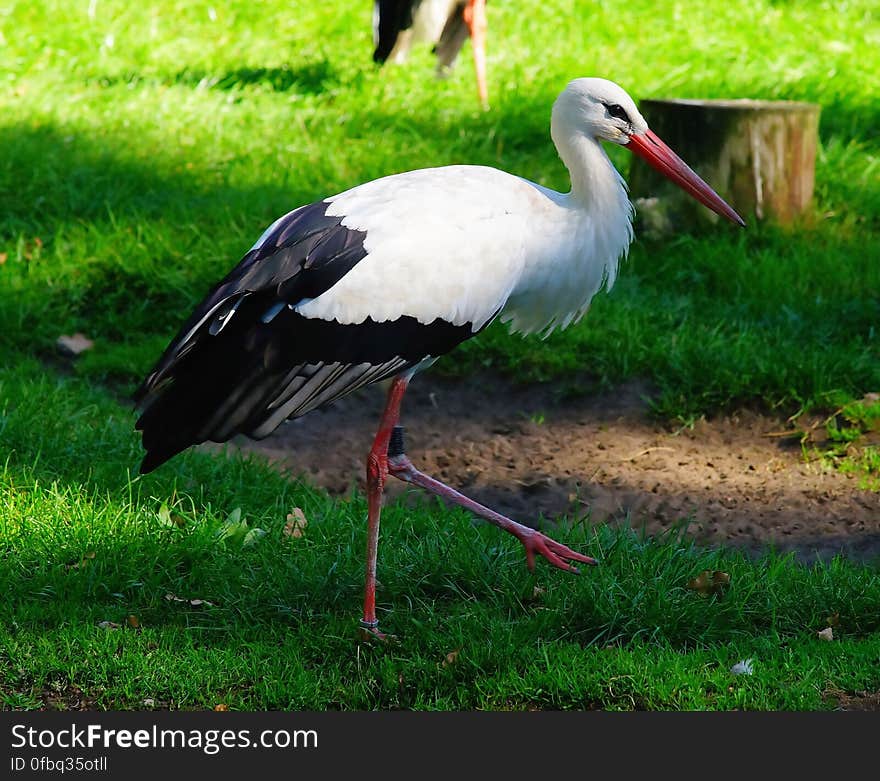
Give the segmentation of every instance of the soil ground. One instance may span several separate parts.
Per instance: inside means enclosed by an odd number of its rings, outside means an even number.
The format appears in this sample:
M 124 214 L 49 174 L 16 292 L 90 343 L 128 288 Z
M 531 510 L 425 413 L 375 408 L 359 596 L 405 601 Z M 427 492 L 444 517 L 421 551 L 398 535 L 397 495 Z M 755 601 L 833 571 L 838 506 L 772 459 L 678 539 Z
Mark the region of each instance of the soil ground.
M 550 386 L 520 386 L 492 376 L 452 381 L 427 374 L 415 378 L 404 400 L 402 422 L 407 430 L 407 452 L 417 467 L 495 509 L 529 525 L 552 525 L 562 516 L 615 524 L 626 523 L 654 534 L 690 518 L 689 531 L 701 545 L 734 544 L 756 553 L 768 546 L 795 553 L 801 561 L 827 560 L 838 553 L 863 562 L 880 558 L 880 493 L 860 489 L 854 478 L 804 459 L 798 439 L 777 434 L 791 428 L 784 419 L 746 411 L 698 422 L 692 427 L 675 428 L 650 416 L 644 388 L 634 383 L 602 396 L 560 400 Z M 384 399 L 384 387 L 372 386 L 279 428 L 270 438 L 257 442 L 242 439 L 238 445 L 268 455 L 272 461 L 337 495 L 349 492 L 355 483 L 363 489 L 363 467 Z M 414 490 L 392 479 L 387 490 L 390 497 Z

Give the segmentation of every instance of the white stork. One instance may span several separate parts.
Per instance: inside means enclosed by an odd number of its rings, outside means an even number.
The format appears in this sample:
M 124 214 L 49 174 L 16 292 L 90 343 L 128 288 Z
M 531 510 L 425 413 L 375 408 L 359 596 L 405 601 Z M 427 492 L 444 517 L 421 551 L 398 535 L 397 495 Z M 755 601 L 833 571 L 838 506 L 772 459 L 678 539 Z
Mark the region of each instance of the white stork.
M 488 107 L 485 46 L 487 26 L 486 11 L 486 0 L 374 0 L 373 27 L 375 49 L 373 55 L 374 61 L 381 64 L 389 60 L 396 63 L 405 63 L 413 42 L 428 42 L 435 45 L 438 77 L 446 75 L 452 67 L 465 40 L 470 36 L 472 45 L 479 99 L 483 107 Z
M 596 561 L 473 501 L 417 470 L 405 455 L 399 419 L 402 398 L 413 375 L 498 318 L 519 333 L 545 333 L 580 319 L 601 286 L 610 287 L 633 236 L 626 186 L 599 142 L 605 141 L 631 149 L 709 208 L 741 226 L 742 218 L 650 130 L 630 96 L 613 82 L 593 77 L 570 82 L 552 106 L 551 136 L 571 178 L 571 191 L 563 194 L 494 168 L 462 165 L 412 171 L 381 178 L 292 211 L 275 221 L 229 274 L 216 285 L 188 319 L 135 395 L 143 411 L 137 423 L 146 452 L 140 471 L 148 472 L 194 443 L 226 441 L 238 434 L 264 438 L 285 420 L 303 415 L 370 383 L 393 377 L 378 431 L 367 459 L 368 520 L 367 563 L 362 628 L 380 637 L 375 606 L 375 579 L 381 499 L 388 474 L 459 504 L 520 539 L 530 569 L 537 553 L 562 570 L 577 571 L 571 562 L 592 564 Z

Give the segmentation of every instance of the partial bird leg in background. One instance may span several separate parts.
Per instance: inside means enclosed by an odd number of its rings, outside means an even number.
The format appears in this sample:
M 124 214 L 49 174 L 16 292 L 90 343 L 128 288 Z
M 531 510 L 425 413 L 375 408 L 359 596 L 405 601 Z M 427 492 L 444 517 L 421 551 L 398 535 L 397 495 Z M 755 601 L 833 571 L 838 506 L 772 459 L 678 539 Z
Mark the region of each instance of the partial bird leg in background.
M 378 540 L 382 498 L 388 471 L 388 449 L 392 433 L 399 421 L 401 401 L 408 385 L 408 378 L 396 377 L 391 384 L 376 436 L 367 460 L 366 475 L 368 498 L 368 521 L 366 571 L 364 597 L 364 610 L 361 625 L 362 630 L 380 639 L 385 637 L 378 629 L 375 605 L 376 572 Z
M 409 29 L 403 30 L 399 33 L 395 44 L 388 57 L 388 61 L 397 64 L 404 64 L 408 59 L 413 40 L 413 29 Z
M 439 481 L 417 470 L 413 465 L 404 452 L 403 429 L 397 425 L 390 440 L 391 447 L 388 454 L 388 473 L 403 481 L 408 482 L 455 503 L 513 535 L 522 543 L 525 549 L 527 565 L 530 570 L 534 570 L 535 554 L 543 556 L 550 564 L 564 570 L 577 573 L 578 569 L 568 562 L 573 561 L 591 565 L 598 564 L 595 559 L 576 552 L 541 533 L 536 530 L 518 523 L 474 501 Z
M 486 8 L 486 0 L 468 0 L 463 16 L 470 32 L 479 97 L 483 108 L 488 108 L 488 92 L 486 78 L 486 60 L 485 49 L 487 25 Z

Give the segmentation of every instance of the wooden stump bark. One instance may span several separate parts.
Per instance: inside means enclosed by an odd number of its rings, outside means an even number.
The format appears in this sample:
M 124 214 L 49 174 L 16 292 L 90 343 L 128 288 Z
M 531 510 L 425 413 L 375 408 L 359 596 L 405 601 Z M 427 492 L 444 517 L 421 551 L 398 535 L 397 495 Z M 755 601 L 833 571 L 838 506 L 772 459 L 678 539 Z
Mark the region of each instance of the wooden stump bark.
M 785 226 L 809 210 L 812 201 L 820 105 L 787 101 L 726 100 L 642 100 L 639 108 L 653 130 L 748 221 L 769 219 Z M 638 158 L 633 158 L 629 179 L 630 192 L 644 230 L 660 234 L 678 230 L 689 230 L 717 222 L 720 218 L 696 202 Z

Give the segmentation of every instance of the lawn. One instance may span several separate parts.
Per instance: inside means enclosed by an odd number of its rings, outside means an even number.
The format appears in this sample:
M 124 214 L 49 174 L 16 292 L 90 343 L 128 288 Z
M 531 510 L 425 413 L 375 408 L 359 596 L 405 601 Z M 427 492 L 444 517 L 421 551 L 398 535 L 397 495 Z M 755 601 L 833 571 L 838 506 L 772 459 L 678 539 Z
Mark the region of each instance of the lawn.
M 557 92 L 574 76 L 601 75 L 619 82 L 636 97 L 741 97 L 808 100 L 822 104 L 815 213 L 787 232 L 767 225 L 635 243 L 612 292 L 599 295 L 583 322 L 546 340 L 512 338 L 495 326 L 433 369 L 455 376 L 480 367 L 504 382 L 555 382 L 566 393 L 589 394 L 637 377 L 647 383 L 656 415 L 682 423 L 744 405 L 786 414 L 848 405 L 880 387 L 880 85 L 866 75 L 880 70 L 880 13 L 873 2 L 789 3 L 734 0 L 724 3 L 570 2 L 490 4 L 490 112 L 480 111 L 466 59 L 450 80 L 436 81 L 428 52 L 417 52 L 410 67 L 376 70 L 370 59 L 370 8 L 346 3 L 70 2 L 8 2 L 0 11 L 0 503 L 0 698 L 3 707 L 319 709 L 394 708 L 822 709 L 834 706 L 828 692 L 880 691 L 880 569 L 840 559 L 810 568 L 771 553 L 755 562 L 734 551 L 693 549 L 679 529 L 653 541 L 632 530 L 576 525 L 556 533 L 568 545 L 594 553 L 603 563 L 577 579 L 542 565 L 528 574 L 517 542 L 432 502 L 386 509 L 379 563 L 379 616 L 399 640 L 386 646 L 358 643 L 355 628 L 362 578 L 365 501 L 360 494 L 336 500 L 255 460 L 188 452 L 148 477 L 134 477 L 141 453 L 128 396 L 209 285 L 225 273 L 275 217 L 295 206 L 399 170 L 463 162 L 497 166 L 559 190 L 568 186 L 548 136 L 549 108 Z M 95 345 L 72 364 L 58 359 L 54 341 L 79 330 Z M 704 569 L 730 574 L 730 585 L 709 595 L 687 586 Z M 301 538 L 284 533 L 286 518 L 298 506 L 310 522 Z M 733 676 L 731 666 L 750 657 L 754 674 Z M 628 153 L 613 149 L 614 162 L 625 172 Z M 816 634 L 831 625 L 832 643 Z

